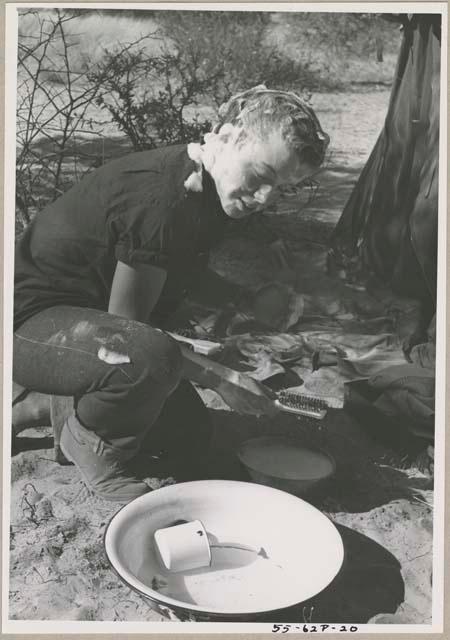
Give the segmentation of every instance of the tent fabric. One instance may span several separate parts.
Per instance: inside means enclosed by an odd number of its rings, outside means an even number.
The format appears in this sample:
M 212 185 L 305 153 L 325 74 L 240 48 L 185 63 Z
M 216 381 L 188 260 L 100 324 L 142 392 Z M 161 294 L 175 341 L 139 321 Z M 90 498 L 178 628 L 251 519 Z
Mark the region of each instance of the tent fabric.
M 331 255 L 339 266 L 356 265 L 366 273 L 371 273 L 401 295 L 427 300 L 436 305 L 438 198 L 440 53 L 440 15 L 415 15 L 403 20 L 403 37 L 387 115 L 383 129 L 336 226 L 331 238 Z

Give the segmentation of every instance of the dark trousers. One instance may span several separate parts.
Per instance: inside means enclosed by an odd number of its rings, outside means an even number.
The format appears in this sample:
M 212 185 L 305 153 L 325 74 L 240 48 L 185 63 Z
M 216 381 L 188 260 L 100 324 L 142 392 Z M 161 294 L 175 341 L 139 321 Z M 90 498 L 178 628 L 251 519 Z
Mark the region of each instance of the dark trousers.
M 13 358 L 13 380 L 31 390 L 51 395 L 73 396 L 75 413 L 81 424 L 117 448 L 137 452 L 142 446 L 157 453 L 161 450 L 182 452 L 186 456 L 206 449 L 211 430 L 208 412 L 201 399 L 190 383 L 181 379 L 181 355 L 177 343 L 160 330 L 101 311 L 80 307 L 57 306 L 40 312 L 21 325 L 14 335 Z

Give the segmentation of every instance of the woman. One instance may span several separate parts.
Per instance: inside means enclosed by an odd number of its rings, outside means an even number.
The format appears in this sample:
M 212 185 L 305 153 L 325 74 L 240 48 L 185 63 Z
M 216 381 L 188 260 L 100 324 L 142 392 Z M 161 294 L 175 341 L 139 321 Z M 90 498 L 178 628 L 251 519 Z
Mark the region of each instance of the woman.
M 231 98 L 219 111 L 220 122 L 202 144 L 182 145 L 136 153 L 112 162 L 89 175 L 40 213 L 26 230 L 16 248 L 13 379 L 33 392 L 74 397 L 74 411 L 64 423 L 60 444 L 65 457 L 74 462 L 88 486 L 104 499 L 125 502 L 150 490 L 130 469 L 134 457 L 147 440 L 186 438 L 185 457 L 206 446 L 210 429 L 206 410 L 188 379 L 214 388 L 237 411 L 258 415 L 273 410 L 273 397 L 254 381 L 239 373 L 243 391 L 230 393 L 229 381 L 220 377 L 215 384 L 207 374 L 208 360 L 185 351 L 159 328 L 178 302 L 206 277 L 212 278 L 206 267 L 209 250 L 222 238 L 228 218 L 242 218 L 262 210 L 275 199 L 279 185 L 296 184 L 309 177 L 322 163 L 328 140 L 312 110 L 296 95 L 259 86 Z M 225 303 L 243 294 L 241 287 L 227 286 Z M 203 426 L 191 437 L 188 422 Z

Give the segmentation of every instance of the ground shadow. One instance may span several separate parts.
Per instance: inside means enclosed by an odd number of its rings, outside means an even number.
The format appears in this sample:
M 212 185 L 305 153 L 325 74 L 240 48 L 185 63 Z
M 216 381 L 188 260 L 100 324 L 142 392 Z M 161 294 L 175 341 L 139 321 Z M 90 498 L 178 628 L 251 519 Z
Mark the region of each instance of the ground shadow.
M 277 435 L 293 437 L 306 446 L 318 447 L 331 455 L 337 463 L 334 476 L 302 496 L 321 510 L 331 513 L 343 512 L 352 513 L 365 512 L 393 501 L 403 499 L 412 500 L 420 491 L 433 489 L 433 478 L 412 476 L 405 471 L 386 463 L 386 459 L 401 459 L 396 453 L 387 449 L 385 443 L 363 428 L 354 418 L 342 410 L 330 410 L 323 421 L 283 414 L 279 414 L 275 419 L 241 416 L 231 411 L 209 410 L 214 426 L 214 433 L 209 453 L 206 457 L 203 451 L 193 460 L 186 461 L 185 451 L 179 451 L 179 455 L 172 459 L 156 459 L 145 452 L 134 460 L 134 471 L 146 477 L 165 478 L 172 475 L 181 481 L 209 478 L 252 481 L 236 455 L 240 444 L 250 438 L 268 435 Z M 53 449 L 53 438 L 47 435 L 33 437 L 20 435 L 13 440 L 12 457 L 26 451 Z
M 13 457 L 25 451 L 53 449 L 54 442 L 53 437 L 49 436 L 30 437 L 28 436 L 17 436 L 12 440 L 11 454 Z
M 250 438 L 267 435 L 280 435 L 294 437 L 306 446 L 317 446 L 329 453 L 336 461 L 336 472 L 333 477 L 302 496 L 317 507 L 329 513 L 345 512 L 350 513 L 366 512 L 395 500 L 413 499 L 417 491 L 432 489 L 433 479 L 425 477 L 411 477 L 404 471 L 384 463 L 388 451 L 384 445 L 371 437 L 343 410 L 331 410 L 323 421 L 319 422 L 313 419 L 303 418 L 282 414 L 271 420 L 242 416 L 226 411 L 216 410 L 211 412 L 216 427 L 207 469 L 207 477 L 212 478 L 252 481 L 236 456 L 240 443 Z
M 380 392 L 370 387 L 366 380 L 357 380 L 348 384 L 345 405 L 347 411 L 367 434 L 376 439 L 392 450 L 402 452 L 405 456 L 412 459 L 416 458 L 426 447 L 434 442 L 434 425 L 415 424 L 410 416 L 390 416 L 378 409 L 375 403 L 380 396 Z
M 363 624 L 378 613 L 393 613 L 404 600 L 405 588 L 398 560 L 383 547 L 369 538 L 345 526 L 336 525 L 344 544 L 344 563 L 338 575 L 326 589 L 316 596 L 298 605 L 271 616 L 271 621 L 278 621 L 294 623 L 320 623 Z
M 405 587 L 401 572 L 401 566 L 397 559 L 382 546 L 371 539 L 347 527 L 337 524 L 336 526 L 342 538 L 344 549 L 344 561 L 339 573 L 325 589 L 314 597 L 296 605 L 282 610 L 255 617 L 241 618 L 242 621 L 278 622 L 283 623 L 298 624 L 301 632 L 303 623 L 308 623 L 310 629 L 313 624 L 335 624 L 337 631 L 341 630 L 339 624 L 365 624 L 374 616 L 381 613 L 394 613 L 405 598 Z

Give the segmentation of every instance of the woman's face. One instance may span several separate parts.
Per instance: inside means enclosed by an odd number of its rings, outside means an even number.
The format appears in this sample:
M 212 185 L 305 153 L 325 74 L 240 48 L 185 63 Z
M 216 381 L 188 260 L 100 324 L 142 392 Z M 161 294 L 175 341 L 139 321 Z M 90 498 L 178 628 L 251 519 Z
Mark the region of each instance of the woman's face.
M 312 175 L 315 170 L 311 167 L 300 163 L 296 153 L 288 148 L 285 142 L 277 132 L 264 141 L 249 138 L 237 144 L 237 129 L 233 135 L 222 136 L 221 143 L 218 147 L 211 173 L 223 208 L 226 214 L 233 218 L 242 218 L 261 210 L 272 204 L 277 197 L 277 187 L 282 185 L 297 184 Z M 231 125 L 227 125 L 229 134 Z

